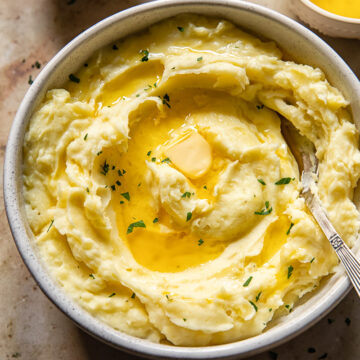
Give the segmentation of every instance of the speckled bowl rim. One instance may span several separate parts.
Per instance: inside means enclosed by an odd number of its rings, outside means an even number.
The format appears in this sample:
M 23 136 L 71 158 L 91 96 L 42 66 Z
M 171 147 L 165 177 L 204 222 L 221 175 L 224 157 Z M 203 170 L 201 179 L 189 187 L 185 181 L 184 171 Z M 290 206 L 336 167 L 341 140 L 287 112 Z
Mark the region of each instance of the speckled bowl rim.
M 22 192 L 22 146 L 30 115 L 45 93 L 47 81 L 53 71 L 68 58 L 72 58 L 72 52 L 92 39 L 115 23 L 136 15 L 150 16 L 159 10 L 176 13 L 209 11 L 213 16 L 232 17 L 221 14 L 226 11 L 245 12 L 249 15 L 261 16 L 263 21 L 274 21 L 274 25 L 278 24 L 281 29 L 287 28 L 289 32 L 311 43 L 319 56 L 323 58 L 324 66 L 330 68 L 335 66 L 344 80 L 344 89 L 360 99 L 360 88 L 358 80 L 347 65 L 330 47 L 311 31 L 294 21 L 272 10 L 250 3 L 233 0 L 197 0 L 160 0 L 136 6 L 111 16 L 93 26 L 78 36 L 61 50 L 43 69 L 26 94 L 17 112 L 9 135 L 4 162 L 4 196 L 6 212 L 14 240 L 24 262 L 42 290 L 54 304 L 86 332 L 108 344 L 131 353 L 150 358 L 205 359 L 232 358 L 241 358 L 253 355 L 288 341 L 307 329 L 318 321 L 330 311 L 343 299 L 350 289 L 350 282 L 344 274 L 336 274 L 337 278 L 322 297 L 312 306 L 302 314 L 301 319 L 291 318 L 297 309 L 283 323 L 257 336 L 225 345 L 198 347 L 177 347 L 149 342 L 117 331 L 93 317 L 68 296 L 54 279 L 50 276 L 35 249 L 32 239 L 32 235 L 25 216 Z M 355 103 L 356 111 L 360 118 L 360 107 Z M 74 60 L 79 67 L 80 60 L 75 58 Z
M 360 25 L 360 19 L 347 17 L 335 14 L 323 9 L 315 4 L 309 0 L 300 0 L 303 4 L 315 12 L 325 17 L 336 20 L 341 22 Z

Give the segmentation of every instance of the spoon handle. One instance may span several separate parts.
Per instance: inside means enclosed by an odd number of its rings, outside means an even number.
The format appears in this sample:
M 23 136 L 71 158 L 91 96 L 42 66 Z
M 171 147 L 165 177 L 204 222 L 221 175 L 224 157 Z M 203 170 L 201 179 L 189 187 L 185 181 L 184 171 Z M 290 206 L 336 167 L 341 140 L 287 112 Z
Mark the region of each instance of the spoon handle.
M 340 236 L 336 231 L 328 218 L 324 209 L 317 195 L 314 194 L 309 190 L 302 193 L 302 194 L 309 209 L 318 223 L 325 235 L 336 252 L 339 258 L 344 266 L 347 273 L 359 297 L 360 297 L 360 263 L 346 244 Z

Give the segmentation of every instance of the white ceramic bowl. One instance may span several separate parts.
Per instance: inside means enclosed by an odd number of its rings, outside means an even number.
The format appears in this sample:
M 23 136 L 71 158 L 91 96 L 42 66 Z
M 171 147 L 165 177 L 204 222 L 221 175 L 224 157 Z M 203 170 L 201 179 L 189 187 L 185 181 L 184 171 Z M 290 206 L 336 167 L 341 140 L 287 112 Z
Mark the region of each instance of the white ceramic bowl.
M 351 38 L 360 39 L 360 19 L 346 17 L 334 14 L 323 9 L 317 6 L 309 0 L 290 0 L 290 4 L 294 13 L 298 15 L 300 19 L 315 29 L 326 35 L 334 37 Z
M 30 88 L 20 106 L 13 123 L 7 145 L 4 170 L 4 194 L 6 210 L 12 233 L 19 251 L 25 263 L 45 294 L 82 329 L 114 347 L 147 357 L 189 359 L 239 358 L 249 356 L 265 350 L 289 340 L 315 323 L 338 304 L 350 289 L 350 284 L 344 273 L 339 273 L 324 281 L 319 289 L 300 303 L 290 315 L 276 322 L 262 334 L 248 339 L 224 345 L 201 347 L 179 347 L 157 344 L 127 335 L 111 328 L 90 315 L 68 296 L 49 274 L 34 245 L 33 237 L 24 212 L 24 203 L 22 189 L 22 148 L 24 136 L 30 117 L 48 89 L 61 86 L 67 79 L 68 74 L 76 71 L 93 52 L 107 44 L 144 28 L 162 19 L 182 13 L 189 12 L 225 18 L 241 27 L 257 34 L 261 37 L 275 40 L 292 58 L 298 62 L 320 67 L 326 74 L 330 82 L 341 90 L 352 105 L 352 111 L 355 119 L 360 119 L 360 88 L 358 80 L 346 64 L 331 48 L 312 32 L 290 19 L 274 11 L 244 1 L 204 0 L 161 0 L 134 7 L 109 17 L 82 33 L 58 53 L 41 72 Z

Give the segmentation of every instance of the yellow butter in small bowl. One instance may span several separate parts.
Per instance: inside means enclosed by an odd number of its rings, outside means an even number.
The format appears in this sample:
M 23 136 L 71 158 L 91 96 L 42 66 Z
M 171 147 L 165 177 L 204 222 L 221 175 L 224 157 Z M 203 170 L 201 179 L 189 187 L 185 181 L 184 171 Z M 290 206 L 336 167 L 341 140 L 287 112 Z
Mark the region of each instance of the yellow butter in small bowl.
M 360 0 L 311 0 L 314 4 L 323 9 L 331 13 L 342 16 L 352 18 L 360 19 Z
M 328 36 L 336 37 L 360 39 L 360 1 L 358 0 L 292 0 L 290 5 L 294 13 L 303 21 L 313 28 Z

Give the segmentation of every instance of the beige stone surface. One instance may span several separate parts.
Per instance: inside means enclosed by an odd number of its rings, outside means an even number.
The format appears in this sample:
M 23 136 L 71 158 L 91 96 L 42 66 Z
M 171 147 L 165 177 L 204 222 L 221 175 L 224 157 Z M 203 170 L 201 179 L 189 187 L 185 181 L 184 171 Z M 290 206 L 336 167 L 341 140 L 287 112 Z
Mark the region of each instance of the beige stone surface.
M 34 65 L 37 60 L 43 67 L 56 52 L 80 32 L 103 18 L 128 7 L 142 3 L 147 1 L 106 0 L 0 0 L 0 162 L 3 162 L 6 141 L 13 117 L 28 87 L 29 76 L 35 78 L 39 71 Z M 80 330 L 48 300 L 38 287 L 22 262 L 12 239 L 6 219 L 1 191 L 0 198 L 0 360 L 10 359 L 41 360 L 69 360 L 136 359 L 134 357 L 113 349 L 99 342 Z M 273 350 L 281 360 L 299 360 L 323 358 L 341 360 L 355 360 L 360 358 L 360 303 L 353 290 L 336 309 L 316 325 L 295 339 Z M 360 73 L 360 41 L 325 38 L 344 58 L 359 77 Z M 288 0 L 258 0 L 252 1 L 267 6 L 294 18 L 288 8 Z M 276 359 L 275 353 L 266 352 L 250 359 L 255 360 Z M 0 187 L 2 187 L 2 165 L 0 175 Z M 315 352 L 310 353 L 308 348 L 314 348 Z

